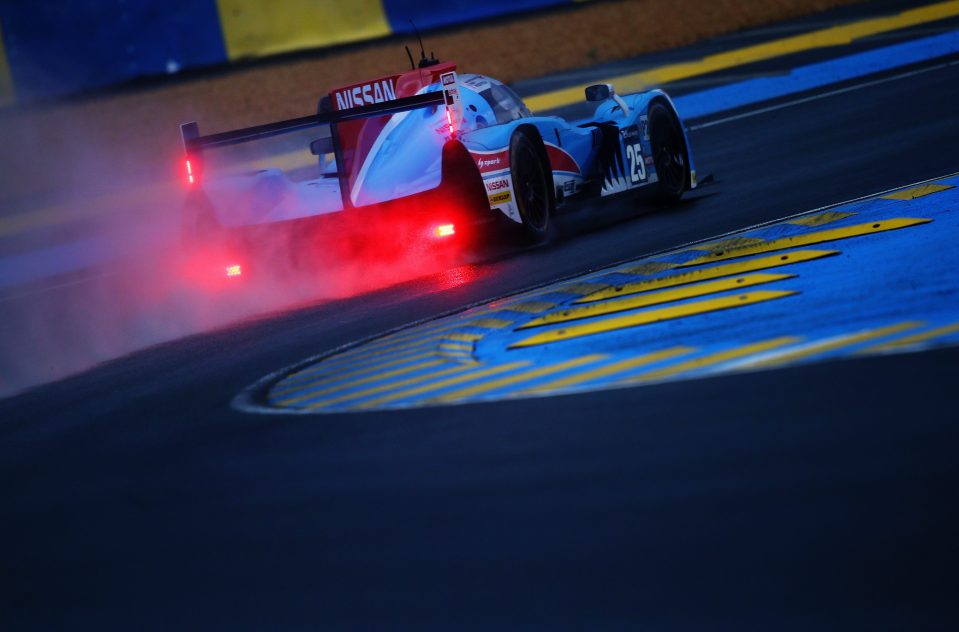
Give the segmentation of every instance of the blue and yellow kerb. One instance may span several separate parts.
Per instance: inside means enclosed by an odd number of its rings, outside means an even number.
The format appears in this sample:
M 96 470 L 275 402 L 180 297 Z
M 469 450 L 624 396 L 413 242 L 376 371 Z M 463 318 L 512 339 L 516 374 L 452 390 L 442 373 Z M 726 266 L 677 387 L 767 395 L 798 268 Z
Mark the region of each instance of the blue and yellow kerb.
M 959 294 L 959 253 L 952 245 L 959 228 L 959 177 L 954 176 L 810 213 L 561 282 L 385 336 L 291 370 L 241 396 L 241 408 L 263 412 L 329 413 L 458 404 L 626 387 L 733 372 L 767 370 L 801 363 L 920 349 L 959 342 L 959 302 L 941 298 Z

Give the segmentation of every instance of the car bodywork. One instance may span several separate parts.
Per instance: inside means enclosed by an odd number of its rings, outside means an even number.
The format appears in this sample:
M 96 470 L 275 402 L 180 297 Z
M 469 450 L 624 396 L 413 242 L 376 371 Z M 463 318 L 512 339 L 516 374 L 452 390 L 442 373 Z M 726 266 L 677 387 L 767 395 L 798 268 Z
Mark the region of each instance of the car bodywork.
M 652 104 L 662 102 L 682 132 L 686 189 L 696 187 L 696 174 L 687 138 L 671 100 L 660 89 L 601 100 L 591 118 L 577 121 L 532 114 L 510 88 L 492 78 L 476 74 L 457 75 L 455 65 L 435 63 L 404 73 L 334 89 L 316 115 L 202 137 L 195 122 L 181 126 L 190 188 L 184 226 L 193 233 L 201 223 L 220 232 L 239 233 L 284 224 L 303 226 L 317 222 L 389 229 L 397 222 L 412 220 L 429 232 L 431 225 L 456 221 L 458 225 L 494 222 L 522 225 L 509 145 L 517 132 L 533 138 L 552 181 L 551 211 L 560 211 L 582 201 L 623 194 L 656 184 L 659 178 L 650 141 L 648 113 Z M 240 148 L 239 159 L 221 161 L 230 166 L 223 170 L 213 156 L 225 148 Z M 249 147 L 257 142 L 281 140 L 280 149 L 259 153 Z

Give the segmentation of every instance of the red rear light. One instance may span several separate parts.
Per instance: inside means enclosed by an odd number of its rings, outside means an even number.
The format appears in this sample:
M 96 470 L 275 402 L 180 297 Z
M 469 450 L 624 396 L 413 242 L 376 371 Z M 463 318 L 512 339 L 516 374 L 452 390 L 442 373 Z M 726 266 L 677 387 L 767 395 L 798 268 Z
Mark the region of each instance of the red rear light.
M 233 264 L 225 268 L 225 272 L 227 277 L 237 277 L 242 275 L 242 267 L 238 264 Z
M 451 236 L 455 234 L 455 228 L 453 224 L 443 224 L 435 227 L 433 231 L 434 236 L 439 238 Z
M 190 158 L 185 161 L 186 167 L 187 179 L 189 184 L 192 185 L 195 183 L 195 178 Z
M 454 127 L 452 119 L 452 115 L 450 109 L 447 107 L 446 114 L 450 136 L 454 134 Z

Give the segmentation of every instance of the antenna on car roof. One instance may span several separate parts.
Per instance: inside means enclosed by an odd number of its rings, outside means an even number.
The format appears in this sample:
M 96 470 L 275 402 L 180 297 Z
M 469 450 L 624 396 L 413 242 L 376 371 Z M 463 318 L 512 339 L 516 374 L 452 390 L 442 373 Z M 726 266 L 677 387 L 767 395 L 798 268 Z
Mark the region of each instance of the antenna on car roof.
M 414 62 L 412 54 L 408 46 L 404 46 L 405 49 L 407 53 L 411 66 L 411 70 L 415 70 L 416 66 Z
M 412 19 L 409 19 L 420 46 L 421 50 L 421 57 L 418 64 L 419 69 L 435 65 L 440 61 L 434 58 L 432 50 L 430 58 L 426 58 L 423 42 L 418 29 Z

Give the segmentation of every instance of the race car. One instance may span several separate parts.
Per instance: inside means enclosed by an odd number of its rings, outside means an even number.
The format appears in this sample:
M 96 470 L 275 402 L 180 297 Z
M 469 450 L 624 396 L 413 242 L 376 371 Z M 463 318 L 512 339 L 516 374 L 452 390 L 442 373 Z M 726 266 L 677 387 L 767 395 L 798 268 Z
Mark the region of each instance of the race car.
M 669 96 L 661 90 L 619 96 L 611 84 L 597 84 L 585 89 L 585 99 L 598 105 L 590 118 L 576 121 L 533 114 L 510 87 L 486 75 L 457 73 L 456 64 L 424 59 L 410 71 L 336 88 L 320 101 L 316 115 L 201 137 L 196 122 L 181 125 L 189 191 L 184 216 L 184 238 L 192 246 L 215 243 L 232 252 L 254 253 L 281 232 L 285 249 L 307 254 L 321 238 L 324 244 L 364 241 L 382 248 L 407 248 L 414 242 L 475 237 L 480 226 L 524 235 L 530 242 L 545 239 L 553 216 L 568 209 L 597 207 L 583 202 L 647 191 L 650 197 L 670 204 L 698 185 L 686 131 Z M 236 274 L 239 266 L 228 266 L 226 274 Z

